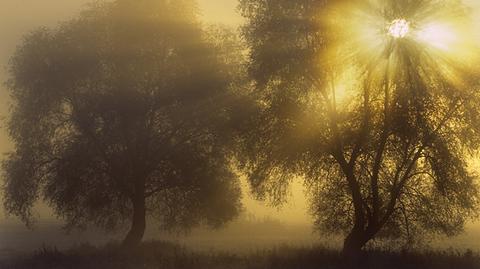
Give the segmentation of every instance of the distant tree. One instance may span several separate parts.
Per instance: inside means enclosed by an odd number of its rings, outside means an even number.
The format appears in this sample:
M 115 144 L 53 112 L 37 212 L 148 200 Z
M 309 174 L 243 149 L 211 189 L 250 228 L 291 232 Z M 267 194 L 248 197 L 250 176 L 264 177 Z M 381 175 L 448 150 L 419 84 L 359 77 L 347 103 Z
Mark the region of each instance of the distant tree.
M 67 228 L 85 228 L 90 225 L 111 229 L 123 227 L 126 220 L 131 221 L 131 227 L 124 241 L 125 246 L 134 246 L 140 242 L 144 234 L 147 216 L 155 218 L 164 229 L 182 230 L 200 224 L 218 226 L 235 217 L 241 208 L 238 180 L 230 168 L 228 148 L 231 135 L 232 105 L 236 95 L 232 90 L 238 66 L 233 57 L 227 56 L 240 50 L 231 31 L 218 27 L 212 27 L 205 32 L 196 18 L 196 8 L 192 1 L 147 0 L 135 1 L 118 0 L 112 3 L 98 3 L 85 10 L 79 17 L 63 24 L 57 29 L 40 29 L 28 35 L 18 49 L 10 64 L 10 80 L 8 84 L 13 103 L 8 128 L 15 147 L 3 163 L 5 186 L 5 207 L 9 213 L 19 216 L 28 224 L 32 224 L 32 207 L 39 198 L 46 201 L 59 217 L 66 220 Z
M 289 183 L 297 176 L 305 179 L 305 185 L 311 194 L 311 211 L 316 219 L 315 224 L 321 231 L 345 233 L 344 250 L 346 254 L 358 254 L 365 245 L 374 238 L 411 241 L 423 231 L 453 235 L 461 231 L 466 220 L 477 214 L 479 196 L 475 176 L 468 168 L 468 155 L 478 149 L 480 136 L 480 100 L 473 58 L 460 58 L 463 47 L 451 48 L 461 53 L 451 54 L 418 39 L 415 27 L 432 17 L 437 20 L 447 13 L 459 18 L 467 19 L 457 1 L 414 1 L 399 1 L 241 0 L 240 8 L 247 21 L 243 33 L 250 50 L 250 73 L 254 80 L 258 109 L 252 120 L 252 128 L 243 135 L 243 151 L 239 158 L 255 193 L 261 198 L 270 198 L 275 205 L 285 201 Z M 394 38 L 388 24 L 398 18 L 405 18 L 411 21 L 411 34 L 403 38 Z M 480 51 L 469 51 L 474 55 Z

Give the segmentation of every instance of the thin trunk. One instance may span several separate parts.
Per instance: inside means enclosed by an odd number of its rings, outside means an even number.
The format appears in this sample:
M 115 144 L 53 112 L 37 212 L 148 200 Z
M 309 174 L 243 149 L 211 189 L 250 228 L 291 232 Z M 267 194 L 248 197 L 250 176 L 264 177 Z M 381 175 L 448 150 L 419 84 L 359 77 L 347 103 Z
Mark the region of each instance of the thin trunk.
M 141 242 L 145 232 L 146 224 L 146 208 L 144 195 L 141 195 L 137 193 L 134 199 L 132 199 L 133 207 L 132 223 L 129 231 L 123 242 L 124 247 L 130 248 L 138 246 Z

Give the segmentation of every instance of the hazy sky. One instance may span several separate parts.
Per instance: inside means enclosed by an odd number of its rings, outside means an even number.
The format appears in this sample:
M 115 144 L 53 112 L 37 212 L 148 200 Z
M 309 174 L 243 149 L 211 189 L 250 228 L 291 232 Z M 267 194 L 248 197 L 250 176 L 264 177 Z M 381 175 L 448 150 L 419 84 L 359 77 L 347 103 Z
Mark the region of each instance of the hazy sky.
M 22 36 L 30 31 L 42 26 L 51 27 L 76 15 L 90 0 L 0 0 L 0 65 L 3 67 L 0 70 L 0 80 L 3 81 L 7 78 L 5 70 L 9 59 L 14 52 L 16 46 L 22 41 Z M 311 222 L 306 215 L 306 204 L 303 193 L 303 188 L 296 184 L 292 189 L 292 199 L 282 210 L 278 210 L 267 207 L 263 204 L 255 201 L 249 197 L 249 194 L 244 194 L 245 197 L 244 202 L 248 212 L 254 213 L 261 218 L 265 216 L 296 223 L 300 223 Z M 201 14 L 206 23 L 220 23 L 232 26 L 236 26 L 240 24 L 242 20 L 241 16 L 237 12 L 238 0 L 198 0 Z M 8 98 L 3 84 L 0 88 L 0 115 L 3 119 L 8 114 Z M 8 152 L 11 148 L 9 144 L 5 129 L 3 127 L 0 131 L 0 153 Z M 3 210 L 0 205 L 0 221 L 4 219 Z M 42 218 L 48 210 L 43 210 Z

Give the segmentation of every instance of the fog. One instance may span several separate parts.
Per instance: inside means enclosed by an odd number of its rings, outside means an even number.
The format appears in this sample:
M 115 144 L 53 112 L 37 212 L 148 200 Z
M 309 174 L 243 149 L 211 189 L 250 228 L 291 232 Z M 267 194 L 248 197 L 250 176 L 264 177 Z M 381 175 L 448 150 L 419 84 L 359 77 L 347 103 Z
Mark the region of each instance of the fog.
M 271 244 L 294 242 L 313 242 L 311 222 L 303 189 L 299 183 L 295 185 L 290 189 L 291 197 L 288 203 L 278 209 L 270 206 L 265 202 L 257 201 L 248 193 L 247 183 L 243 181 L 242 185 L 245 210 L 238 223 L 248 222 L 247 225 L 231 224 L 226 230 L 213 232 L 198 231 L 186 239 L 184 236 L 159 235 L 155 228 L 149 228 L 147 238 L 163 238 L 168 237 L 173 240 L 185 240 L 194 245 L 204 248 L 215 246 L 222 248 L 229 244 L 214 238 L 226 238 L 228 232 L 237 233 L 229 240 L 235 240 L 240 248 L 252 248 L 260 242 L 253 242 L 243 237 L 250 232 L 245 232 L 246 227 L 253 228 L 253 223 L 261 223 L 264 227 L 258 228 L 258 234 L 266 245 Z M 0 39 L 2 43 L 0 47 L 0 63 L 2 67 L 0 77 L 3 82 L 7 79 L 6 69 L 10 58 L 25 34 L 40 27 L 54 27 L 78 14 L 91 0 L 83 0 L 68 1 L 60 0 L 47 0 L 43 1 L 33 0 L 0 0 L 1 4 L 0 15 Z M 43 244 L 66 247 L 88 241 L 95 243 L 103 243 L 116 237 L 112 235 L 105 235 L 101 231 L 91 232 L 66 234 L 62 229 L 61 221 L 55 218 L 51 209 L 43 203 L 39 203 L 35 208 L 35 213 L 38 222 L 33 230 L 29 230 L 16 218 L 11 216 L 7 217 L 0 207 L 0 247 L 6 256 L 13 251 L 38 249 Z M 232 27 L 238 27 L 243 20 L 237 11 L 237 2 L 233 0 L 199 0 L 199 11 L 202 19 L 208 24 L 222 24 Z M 4 118 L 8 113 L 9 100 L 7 93 L 2 83 L 0 94 L 0 115 Z M 0 152 L 5 153 L 12 149 L 5 128 L 1 128 L 0 133 Z M 265 227 L 269 223 L 272 227 Z
M 214 231 L 194 230 L 190 236 L 179 235 L 175 236 L 158 233 L 153 226 L 147 232 L 147 239 L 161 239 L 165 238 L 187 244 L 199 249 L 208 249 L 213 248 L 224 249 L 228 247 L 235 249 L 253 250 L 267 246 L 282 244 L 310 245 L 319 242 L 326 243 L 333 238 L 327 236 L 314 233 L 312 224 L 313 220 L 308 213 L 308 208 L 306 195 L 301 184 L 297 182 L 289 190 L 290 198 L 286 204 L 279 208 L 273 208 L 266 202 L 256 200 L 249 194 L 247 184 L 244 179 L 242 184 L 244 211 L 237 221 L 220 230 Z M 0 80 L 5 81 L 7 77 L 6 72 L 8 61 L 25 34 L 41 26 L 53 27 L 59 23 L 72 17 L 80 11 L 91 0 L 0 0 L 0 63 L 2 67 L 0 74 Z M 92 243 L 103 243 L 116 238 L 114 234 L 104 234 L 100 231 L 90 231 L 83 233 L 73 233 L 69 235 L 64 235 L 60 225 L 61 221 L 54 218 L 51 210 L 44 204 L 37 204 L 36 209 L 38 223 L 34 230 L 30 231 L 23 226 L 17 218 L 5 216 L 2 208 L 0 216 L 0 256 L 8 255 L 12 252 L 36 249 L 44 243 L 66 247 L 88 241 Z M 240 25 L 242 20 L 236 9 L 237 4 L 236 0 L 199 0 L 199 7 L 201 16 L 206 23 L 218 23 L 236 27 Z M 442 241 L 443 246 L 458 248 L 470 248 L 480 251 L 480 225 L 469 224 L 465 234 L 459 237 Z M 4 118 L 8 113 L 8 96 L 3 86 L 0 92 L 0 115 Z M 4 127 L 0 131 L 0 152 L 5 153 L 12 149 Z M 333 241 L 332 246 L 339 242 Z

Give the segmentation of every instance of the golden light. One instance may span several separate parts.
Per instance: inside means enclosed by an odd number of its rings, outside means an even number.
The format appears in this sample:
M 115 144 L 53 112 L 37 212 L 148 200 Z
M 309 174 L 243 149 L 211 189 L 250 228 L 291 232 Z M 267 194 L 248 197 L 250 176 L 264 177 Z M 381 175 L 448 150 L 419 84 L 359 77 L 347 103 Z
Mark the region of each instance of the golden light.
M 451 49 L 451 45 L 456 41 L 457 35 L 453 29 L 447 25 L 438 23 L 432 23 L 427 25 L 417 33 L 417 39 L 422 42 L 429 45 L 442 50 L 447 51 Z
M 468 16 L 460 17 L 462 16 L 447 16 L 432 18 L 421 22 L 412 37 L 416 42 L 424 47 L 426 52 L 439 61 L 442 60 L 447 64 L 460 66 L 476 65 L 480 59 L 478 37 L 474 35 L 477 33 L 474 22 L 468 20 Z M 470 66 L 471 69 L 476 67 Z
M 358 79 L 357 79 L 360 75 L 355 67 L 345 67 L 341 68 L 339 65 L 338 70 L 342 70 L 336 74 L 333 84 L 336 103 L 346 107 L 348 104 L 356 94 L 356 89 L 358 89 L 360 85 L 358 85 Z
M 399 10 L 389 1 L 375 0 L 355 1 L 342 2 L 328 10 L 327 16 L 321 16 L 321 20 L 325 20 L 335 35 L 334 42 L 330 48 L 321 56 L 330 60 L 331 69 L 335 74 L 332 78 L 334 97 L 334 102 L 339 105 L 337 109 L 346 109 L 356 101 L 363 86 L 360 82 L 368 78 L 372 89 L 381 84 L 387 79 L 394 79 L 405 73 L 405 68 L 410 68 L 436 71 L 426 74 L 422 74 L 426 80 L 434 79 L 440 77 L 459 87 L 464 83 L 464 78 L 460 72 L 467 70 L 474 70 L 474 65 L 480 61 L 479 44 L 480 35 L 476 37 L 471 14 L 454 0 L 447 0 L 444 5 L 427 4 L 418 6 L 414 9 Z M 406 64 L 412 60 L 417 62 L 413 65 Z
M 397 19 L 393 21 L 389 24 L 388 30 L 388 34 L 395 38 L 404 38 L 409 33 L 410 29 L 410 24 L 407 20 L 403 19 Z

